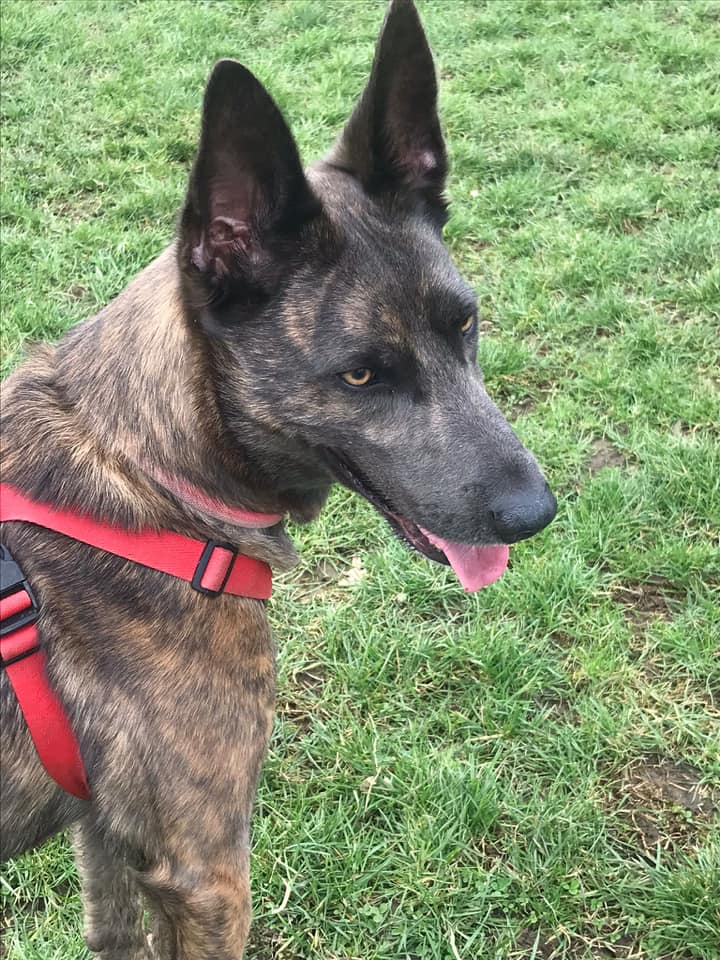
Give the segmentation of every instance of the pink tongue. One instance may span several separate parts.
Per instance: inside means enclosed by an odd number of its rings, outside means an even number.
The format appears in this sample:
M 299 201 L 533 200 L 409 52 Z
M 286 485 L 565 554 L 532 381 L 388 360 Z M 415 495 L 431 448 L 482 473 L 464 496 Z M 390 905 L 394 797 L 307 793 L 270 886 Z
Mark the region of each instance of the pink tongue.
M 473 592 L 491 584 L 501 577 L 507 567 L 509 556 L 509 549 L 508 545 L 472 546 L 446 541 L 420 528 L 429 541 L 444 553 L 462 585 L 466 591 Z

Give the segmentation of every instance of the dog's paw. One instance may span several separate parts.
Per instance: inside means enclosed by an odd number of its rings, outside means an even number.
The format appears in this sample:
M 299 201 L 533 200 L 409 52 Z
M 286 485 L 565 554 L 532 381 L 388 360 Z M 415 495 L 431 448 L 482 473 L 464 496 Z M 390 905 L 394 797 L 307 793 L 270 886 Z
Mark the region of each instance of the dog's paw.
M 97 932 L 83 936 L 88 949 L 94 956 L 96 960 L 162 960 L 159 954 L 154 951 L 151 936 L 138 940 L 120 942 L 116 940 L 108 943 L 108 938 L 100 936 Z

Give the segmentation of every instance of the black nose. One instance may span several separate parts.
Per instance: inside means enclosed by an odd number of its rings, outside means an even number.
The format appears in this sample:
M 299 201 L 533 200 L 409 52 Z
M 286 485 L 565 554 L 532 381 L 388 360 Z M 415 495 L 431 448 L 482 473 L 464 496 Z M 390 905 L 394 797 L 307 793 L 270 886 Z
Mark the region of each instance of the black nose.
M 557 500 L 546 483 L 543 489 L 525 492 L 505 493 L 493 502 L 490 512 L 496 532 L 503 543 L 510 544 L 528 538 L 541 530 L 553 520 L 557 511 Z

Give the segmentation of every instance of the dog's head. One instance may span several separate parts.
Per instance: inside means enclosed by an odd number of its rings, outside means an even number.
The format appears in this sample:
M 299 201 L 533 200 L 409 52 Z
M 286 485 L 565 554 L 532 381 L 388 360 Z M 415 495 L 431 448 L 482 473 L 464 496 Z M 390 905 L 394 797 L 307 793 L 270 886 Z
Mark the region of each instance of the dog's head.
M 179 258 L 189 315 L 207 339 L 218 401 L 228 438 L 261 470 L 271 504 L 304 515 L 321 503 L 334 480 L 364 495 L 414 548 L 435 560 L 450 562 L 467 588 L 479 588 L 499 576 L 507 562 L 507 545 L 537 532 L 553 519 L 557 505 L 538 467 L 487 394 L 477 363 L 477 298 L 458 273 L 444 245 L 446 154 L 436 109 L 437 91 L 433 61 L 412 0 L 393 0 L 383 25 L 368 85 L 336 145 L 326 158 L 304 173 L 292 135 L 276 105 L 255 77 L 235 61 L 217 63 L 206 89 L 200 146 L 180 224 Z

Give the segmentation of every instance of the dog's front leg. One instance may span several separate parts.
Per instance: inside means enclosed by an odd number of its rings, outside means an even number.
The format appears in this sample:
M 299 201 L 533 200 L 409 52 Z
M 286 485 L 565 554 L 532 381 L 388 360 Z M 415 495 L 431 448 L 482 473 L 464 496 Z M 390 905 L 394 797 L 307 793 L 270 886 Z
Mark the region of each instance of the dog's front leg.
M 94 823 L 87 818 L 73 829 L 73 838 L 81 880 L 84 918 L 84 939 L 89 950 L 100 955 L 101 960 L 150 960 L 155 955 L 150 951 L 143 926 L 143 897 L 134 877 L 120 856 L 112 852 Z
M 144 875 L 143 880 L 149 899 L 156 907 L 158 919 L 162 918 L 160 935 L 154 934 L 152 939 L 153 955 L 161 960 L 242 960 L 251 920 L 251 902 L 249 882 L 249 858 L 247 852 L 239 853 L 235 865 L 206 863 L 193 867 L 167 864 Z
M 236 701 L 232 713 L 214 731 L 204 725 L 197 713 L 193 731 L 198 737 L 183 746 L 184 763 L 181 774 L 158 795 L 155 813 L 159 818 L 140 859 L 144 866 L 136 874 L 152 911 L 161 922 L 161 934 L 153 933 L 152 947 L 159 960 L 242 960 L 251 920 L 251 904 L 249 870 L 250 826 L 257 782 L 270 728 L 270 710 L 265 704 L 248 706 L 247 699 Z M 169 751 L 157 754 L 167 762 Z

